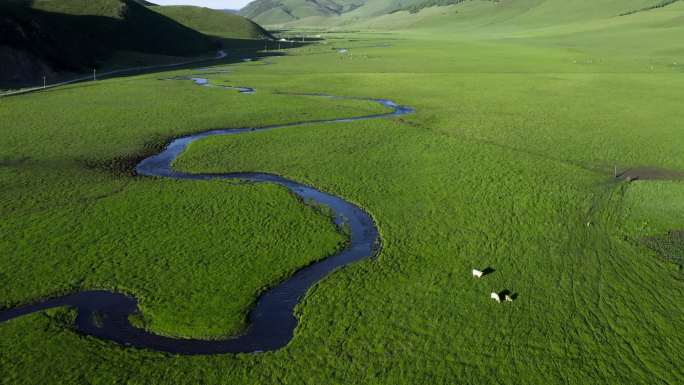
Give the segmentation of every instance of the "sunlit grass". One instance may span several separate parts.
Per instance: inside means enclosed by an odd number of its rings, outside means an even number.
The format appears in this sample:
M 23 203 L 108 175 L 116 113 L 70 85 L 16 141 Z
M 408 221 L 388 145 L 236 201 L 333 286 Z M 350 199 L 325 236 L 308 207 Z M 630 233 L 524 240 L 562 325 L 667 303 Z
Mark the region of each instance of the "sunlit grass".
M 549 45 L 553 35 L 515 41 L 441 35 L 435 38 L 423 33 L 339 34 L 326 45 L 304 48 L 267 66 L 255 62 L 233 67 L 234 73 L 210 76 L 214 82 L 255 87 L 258 94 L 250 96 L 178 82 L 155 80 L 158 76 L 116 80 L 0 101 L 3 130 L 0 208 L 4 235 L 0 262 L 5 306 L 89 286 L 126 291 L 141 299 L 146 326 L 164 334 L 215 337 L 239 330 L 257 292 L 304 264 L 333 252 L 344 240 L 327 218 L 275 186 L 214 182 L 162 181 L 125 175 L 126 161 L 157 150 L 170 137 L 214 128 L 252 126 L 374 113 L 383 109 L 366 102 L 280 95 L 276 92 L 320 92 L 338 95 L 388 98 L 416 108 L 416 114 L 392 119 L 295 127 L 197 141 L 174 166 L 196 172 L 262 171 L 280 174 L 356 202 L 375 218 L 382 236 L 379 257 L 341 269 L 315 286 L 296 310 L 301 322 L 291 343 L 277 353 L 181 358 L 121 347 L 69 332 L 64 313 L 37 314 L 0 325 L 0 369 L 10 383 L 53 382 L 209 383 L 412 384 L 444 383 L 513 384 L 675 384 L 684 381 L 680 368 L 684 360 L 681 272 L 637 241 L 681 227 L 681 182 L 623 181 L 613 179 L 613 167 L 649 166 L 682 171 L 681 71 L 670 67 L 649 68 L 650 55 L 633 51 L 629 43 L 599 57 L 593 49 Z M 513 303 L 496 304 L 488 293 L 506 289 L 519 294 Z M 479 281 L 470 277 L 471 268 L 494 268 L 495 272 Z M 650 41 L 649 52 L 670 50 L 671 40 Z M 338 54 L 337 47 L 348 47 L 353 55 Z

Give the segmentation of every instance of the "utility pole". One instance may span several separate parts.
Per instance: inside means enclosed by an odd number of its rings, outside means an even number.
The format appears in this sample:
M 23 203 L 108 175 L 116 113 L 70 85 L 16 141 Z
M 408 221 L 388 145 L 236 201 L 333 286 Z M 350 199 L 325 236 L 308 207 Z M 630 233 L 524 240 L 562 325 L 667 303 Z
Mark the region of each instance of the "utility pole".
M 97 80 L 96 75 L 96 69 L 93 69 L 93 81 L 96 81 Z
M 46 86 L 46 76 L 43 76 L 43 87 L 45 90 Z

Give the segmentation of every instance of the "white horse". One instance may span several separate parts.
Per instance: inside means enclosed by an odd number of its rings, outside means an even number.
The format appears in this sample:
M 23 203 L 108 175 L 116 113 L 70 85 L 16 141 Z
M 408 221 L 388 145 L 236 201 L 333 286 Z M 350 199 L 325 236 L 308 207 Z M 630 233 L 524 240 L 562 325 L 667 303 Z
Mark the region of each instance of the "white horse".
M 490 295 L 490 298 L 493 299 L 499 303 L 501 302 L 501 299 L 498 293 L 494 292 L 493 291 Z

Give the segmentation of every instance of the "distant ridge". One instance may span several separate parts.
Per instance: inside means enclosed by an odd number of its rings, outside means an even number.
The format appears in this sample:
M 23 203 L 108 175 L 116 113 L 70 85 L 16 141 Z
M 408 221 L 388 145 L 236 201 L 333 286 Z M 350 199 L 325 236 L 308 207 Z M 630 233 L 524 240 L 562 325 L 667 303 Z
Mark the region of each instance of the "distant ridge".
M 269 24 L 282 23 L 309 17 L 320 17 L 337 16 L 355 9 L 365 4 L 369 0 L 255 0 L 240 10 L 240 15 L 244 16 L 263 24 Z
M 256 0 L 240 10 L 240 14 L 264 25 L 303 27 L 301 26 L 320 27 L 352 26 L 356 28 L 402 29 L 413 28 L 418 25 L 427 26 L 431 18 L 438 17 L 440 24 L 449 23 L 449 19 L 453 19 L 456 23 L 468 22 L 465 17 L 486 20 L 483 25 L 493 26 L 502 23 L 509 23 L 521 26 L 554 26 L 565 23 L 612 17 L 668 8 L 680 2 L 676 0 L 532 0 Z
M 319 20 L 338 17 L 353 13 L 355 18 L 362 19 L 381 16 L 403 10 L 415 12 L 427 7 L 451 5 L 464 0 L 256 0 L 240 10 L 240 14 L 262 24 L 274 24 L 285 23 L 303 19 L 312 18 Z

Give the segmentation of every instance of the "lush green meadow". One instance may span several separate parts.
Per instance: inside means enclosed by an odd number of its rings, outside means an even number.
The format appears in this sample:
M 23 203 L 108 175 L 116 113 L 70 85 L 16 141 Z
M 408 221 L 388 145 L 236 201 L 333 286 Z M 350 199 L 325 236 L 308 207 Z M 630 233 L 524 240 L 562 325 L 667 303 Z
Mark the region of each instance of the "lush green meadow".
M 156 80 L 167 74 L 81 85 L 2 101 L 2 121 L 14 123 L 3 127 L 2 177 L 3 191 L 2 251 L 9 258 L 2 258 L 3 307 L 81 288 L 111 288 L 140 296 L 149 328 L 165 334 L 216 337 L 239 332 L 249 308 L 260 290 L 290 275 L 293 270 L 334 251 L 344 240 L 327 217 L 302 204 L 283 189 L 268 185 L 244 185 L 227 182 L 158 181 L 129 175 L 136 159 L 156 151 L 172 137 L 210 127 L 221 128 L 227 124 L 260 125 L 303 119 L 353 115 L 359 111 L 378 112 L 378 107 L 360 102 L 313 101 L 319 112 L 308 111 L 312 104 L 306 101 L 285 103 L 286 96 L 264 95 L 265 104 L 254 105 L 251 98 L 231 90 L 201 89 L 188 81 Z M 266 105 L 282 105 L 281 112 L 269 117 Z M 231 110 L 242 110 L 229 121 L 225 118 Z M 215 306 L 207 306 L 206 297 L 210 292 Z M 72 113 L 59 114 L 68 108 Z
M 121 347 L 71 332 L 62 312 L 36 314 L 0 324 L 0 383 L 394 384 L 676 384 L 684 382 L 684 284 L 681 266 L 649 249 L 642 239 L 682 228 L 684 185 L 681 181 L 617 180 L 612 172 L 640 166 L 684 171 L 682 97 L 684 52 L 675 48 L 682 28 L 654 31 L 653 23 L 671 23 L 684 6 L 676 3 L 656 15 L 641 12 L 601 28 L 594 22 L 528 31 L 504 25 L 496 31 L 455 23 L 394 32 L 328 33 L 327 43 L 297 49 L 265 66 L 256 62 L 231 65 L 232 73 L 207 75 L 213 83 L 256 87 L 255 95 L 157 79 L 197 73 L 189 70 L 88 83 L 0 100 L 1 158 L 0 308 L 80 289 L 107 288 L 132 294 L 141 300 L 143 326 L 167 335 L 215 338 L 238 332 L 257 294 L 300 267 L 332 253 L 346 241 L 326 216 L 277 187 L 231 182 L 172 181 L 130 176 L 133 161 L 154 152 L 174 136 L 216 128 L 253 126 L 375 113 L 383 110 L 370 102 L 279 94 L 285 92 L 385 98 L 416 108 L 415 114 L 393 119 L 299 126 L 238 136 L 208 138 L 192 144 L 174 167 L 195 172 L 266 171 L 306 183 L 360 205 L 373 216 L 381 232 L 382 248 L 377 258 L 341 269 L 315 286 L 296 310 L 300 323 L 292 342 L 281 351 L 259 354 L 183 357 Z M 518 294 L 515 302 L 496 304 L 489 293 L 506 289 Z M 493 267 L 495 272 L 480 280 L 470 278 L 471 268 Z M 648 44 L 636 49 L 635 35 Z

